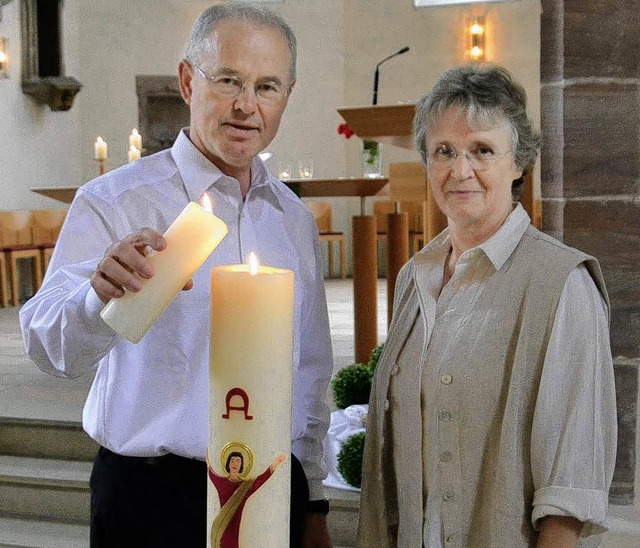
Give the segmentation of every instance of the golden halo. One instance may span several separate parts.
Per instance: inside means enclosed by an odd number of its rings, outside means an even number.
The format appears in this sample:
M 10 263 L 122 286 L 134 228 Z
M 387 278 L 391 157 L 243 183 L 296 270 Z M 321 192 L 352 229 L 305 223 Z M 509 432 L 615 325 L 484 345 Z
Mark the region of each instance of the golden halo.
M 220 463 L 223 471 L 228 477 L 228 473 L 226 469 L 227 460 L 230 453 L 235 452 L 239 452 L 243 457 L 243 471 L 239 475 L 240 479 L 245 479 L 245 478 L 253 467 L 254 459 L 252 451 L 247 445 L 237 442 L 228 442 L 223 448 L 220 455 Z

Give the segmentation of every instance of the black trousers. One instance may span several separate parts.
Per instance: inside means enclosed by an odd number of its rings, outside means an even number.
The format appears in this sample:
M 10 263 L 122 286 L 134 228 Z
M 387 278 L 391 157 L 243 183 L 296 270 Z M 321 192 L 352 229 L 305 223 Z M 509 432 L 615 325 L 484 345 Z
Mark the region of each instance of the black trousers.
M 90 481 L 91 491 L 91 513 L 90 548 L 205 548 L 207 541 L 206 521 L 207 475 L 206 464 L 202 461 L 171 455 L 150 458 L 121 456 L 101 447 L 94 463 Z M 301 548 L 304 523 L 309 494 L 306 476 L 298 459 L 292 455 L 291 464 L 292 478 L 290 538 L 290 548 Z

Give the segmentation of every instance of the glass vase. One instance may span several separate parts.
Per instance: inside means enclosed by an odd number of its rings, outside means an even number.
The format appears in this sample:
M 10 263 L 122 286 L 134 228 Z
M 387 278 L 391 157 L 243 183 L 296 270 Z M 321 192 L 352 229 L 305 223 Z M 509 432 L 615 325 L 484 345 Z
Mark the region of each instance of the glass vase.
M 374 141 L 368 141 L 363 141 L 362 156 L 362 163 L 363 177 L 372 178 L 382 177 L 382 145 Z

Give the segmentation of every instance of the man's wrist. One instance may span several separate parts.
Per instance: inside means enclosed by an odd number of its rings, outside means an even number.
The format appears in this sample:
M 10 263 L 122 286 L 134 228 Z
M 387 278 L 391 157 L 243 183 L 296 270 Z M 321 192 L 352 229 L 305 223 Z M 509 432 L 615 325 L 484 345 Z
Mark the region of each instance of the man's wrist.
M 328 515 L 330 507 L 328 499 L 320 499 L 318 500 L 313 500 L 308 502 L 306 508 L 306 513 L 316 513 L 324 515 Z

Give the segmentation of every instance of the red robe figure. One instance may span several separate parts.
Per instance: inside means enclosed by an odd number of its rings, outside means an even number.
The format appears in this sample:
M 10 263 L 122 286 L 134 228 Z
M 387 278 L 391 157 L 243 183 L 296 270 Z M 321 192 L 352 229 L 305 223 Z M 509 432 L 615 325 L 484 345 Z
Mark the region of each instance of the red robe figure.
M 231 452 L 227 458 L 225 467 L 228 477 L 218 476 L 213 470 L 210 463 L 208 463 L 209 476 L 217 491 L 221 507 L 213 522 L 211 532 L 211 548 L 239 548 L 239 536 L 242 513 L 247 500 L 254 493 L 269 479 L 274 471 L 287 457 L 283 454 L 279 455 L 264 472 L 255 478 L 242 479 L 240 475 L 244 469 L 244 456 L 239 452 Z

